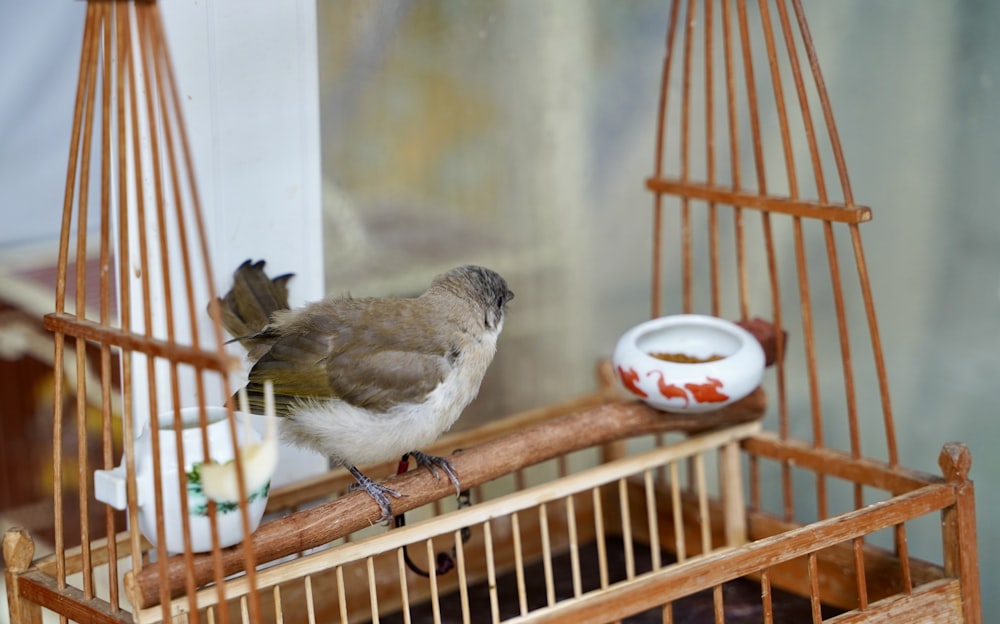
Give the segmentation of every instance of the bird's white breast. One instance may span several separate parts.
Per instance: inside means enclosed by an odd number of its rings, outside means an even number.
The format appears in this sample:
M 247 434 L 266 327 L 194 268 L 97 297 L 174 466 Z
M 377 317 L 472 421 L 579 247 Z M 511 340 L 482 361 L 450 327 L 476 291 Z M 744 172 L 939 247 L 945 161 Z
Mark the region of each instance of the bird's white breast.
M 396 405 L 384 413 L 374 413 L 339 400 L 309 403 L 301 406 L 283 423 L 282 437 L 297 445 L 310 448 L 331 458 L 334 462 L 353 465 L 363 465 L 396 459 L 406 453 L 420 449 L 432 443 L 453 425 L 467 405 L 477 396 L 481 382 L 495 353 L 499 331 L 485 333 L 479 339 L 463 346 L 461 354 L 443 381 L 420 404 L 408 403 Z

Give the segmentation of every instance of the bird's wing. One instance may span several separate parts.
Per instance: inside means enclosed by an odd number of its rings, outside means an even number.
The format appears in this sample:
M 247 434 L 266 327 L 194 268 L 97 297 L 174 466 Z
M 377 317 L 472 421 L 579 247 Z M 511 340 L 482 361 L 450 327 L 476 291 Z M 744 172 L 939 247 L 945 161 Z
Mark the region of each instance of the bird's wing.
M 326 364 L 330 388 L 335 396 L 352 404 L 376 411 L 384 411 L 396 404 L 420 402 L 443 381 L 451 368 L 450 346 L 446 337 L 442 338 L 439 325 L 423 317 L 423 309 L 415 305 L 413 300 L 381 300 L 378 306 L 378 314 L 370 314 L 370 309 L 361 308 L 360 313 L 338 332 Z
M 357 361 L 356 365 L 340 366 L 333 360 L 329 367 L 329 381 L 335 396 L 354 405 L 377 411 L 384 411 L 397 404 L 404 403 L 419 403 L 444 380 L 448 369 L 447 361 L 442 355 L 403 350 L 386 349 L 365 355 L 351 356 L 351 349 L 340 353 L 337 360 Z
M 286 334 L 278 338 L 253 366 L 249 375 L 249 382 L 246 388 L 252 413 L 264 413 L 264 382 L 270 380 L 273 384 L 276 414 L 288 415 L 292 406 L 301 400 L 330 398 L 332 394 L 327 379 L 324 362 L 329 352 L 329 341 L 311 334 Z
M 255 412 L 263 406 L 263 382 L 269 379 L 273 382 L 277 413 L 285 415 L 298 400 L 338 398 L 351 404 L 376 411 L 384 411 L 396 404 L 422 401 L 445 377 L 450 369 L 453 349 L 437 336 L 430 336 L 422 319 L 410 300 L 390 300 L 342 299 L 309 307 L 276 329 L 280 336 L 252 368 L 247 389 Z

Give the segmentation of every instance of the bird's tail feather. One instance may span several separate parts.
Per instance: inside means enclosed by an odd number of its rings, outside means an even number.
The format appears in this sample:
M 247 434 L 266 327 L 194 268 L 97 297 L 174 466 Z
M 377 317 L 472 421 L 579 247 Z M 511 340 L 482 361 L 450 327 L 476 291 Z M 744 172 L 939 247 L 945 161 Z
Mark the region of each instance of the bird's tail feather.
M 288 282 L 294 274 L 286 274 L 270 279 L 264 271 L 265 262 L 246 260 L 234 273 L 233 286 L 222 298 L 218 299 L 219 320 L 230 335 L 247 349 L 250 359 L 255 361 L 259 356 L 255 351 L 256 337 L 263 332 L 270 322 L 274 313 L 289 308 L 288 295 Z

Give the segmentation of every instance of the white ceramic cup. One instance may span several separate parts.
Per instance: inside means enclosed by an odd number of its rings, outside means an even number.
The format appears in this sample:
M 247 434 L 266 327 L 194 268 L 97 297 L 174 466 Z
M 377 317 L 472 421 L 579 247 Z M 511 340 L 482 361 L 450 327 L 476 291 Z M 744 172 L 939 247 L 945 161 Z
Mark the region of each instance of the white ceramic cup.
M 177 448 L 177 437 L 173 426 L 174 412 L 160 414 L 158 428 L 145 427 L 135 440 L 136 483 L 138 492 L 139 527 L 144 536 L 154 545 L 158 544 L 156 522 L 158 514 L 163 516 L 166 551 L 173 553 L 184 552 L 182 504 Z M 187 476 L 186 503 L 192 552 L 206 552 L 212 549 L 211 524 L 208 514 L 208 500 L 201 490 L 199 470 L 205 459 L 200 422 L 200 407 L 183 408 L 180 413 L 183 428 L 181 434 L 184 453 L 184 471 Z M 235 453 L 225 407 L 206 407 L 209 460 L 223 464 L 234 459 Z M 125 460 L 114 470 L 95 470 L 95 498 L 118 509 L 127 509 Z M 241 513 L 237 502 L 218 502 L 216 515 L 221 548 L 239 543 L 244 537 Z M 265 510 L 270 482 L 253 492 L 248 492 L 248 508 L 251 532 L 257 528 Z M 238 444 L 242 446 L 260 441 L 260 435 L 246 423 L 246 414 L 235 413 Z M 160 459 L 160 478 L 162 497 L 162 510 L 155 502 L 152 437 L 158 435 Z

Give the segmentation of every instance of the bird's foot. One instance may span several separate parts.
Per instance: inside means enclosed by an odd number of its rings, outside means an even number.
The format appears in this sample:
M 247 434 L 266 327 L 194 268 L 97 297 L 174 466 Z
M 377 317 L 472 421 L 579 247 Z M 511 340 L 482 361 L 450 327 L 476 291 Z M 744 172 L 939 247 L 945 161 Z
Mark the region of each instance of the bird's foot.
M 412 451 L 411 454 L 419 466 L 427 467 L 435 478 L 441 479 L 437 469 L 439 468 L 446 474 L 456 490 L 456 494 L 461 494 L 461 488 L 459 480 L 450 462 L 443 457 L 430 455 L 424 453 L 420 451 Z
M 389 496 L 399 498 L 403 496 L 399 491 L 373 481 L 362 473 L 355 466 L 347 466 L 347 468 L 357 482 L 350 489 L 360 489 L 365 491 L 378 505 L 381 511 L 380 523 L 388 525 L 393 516 Z

